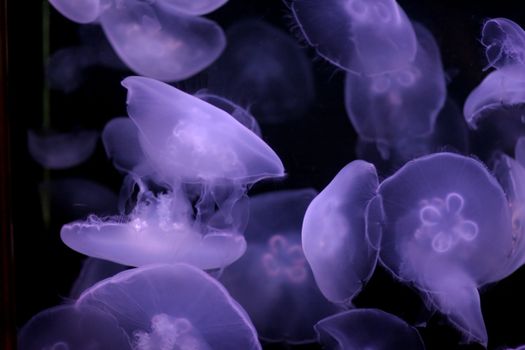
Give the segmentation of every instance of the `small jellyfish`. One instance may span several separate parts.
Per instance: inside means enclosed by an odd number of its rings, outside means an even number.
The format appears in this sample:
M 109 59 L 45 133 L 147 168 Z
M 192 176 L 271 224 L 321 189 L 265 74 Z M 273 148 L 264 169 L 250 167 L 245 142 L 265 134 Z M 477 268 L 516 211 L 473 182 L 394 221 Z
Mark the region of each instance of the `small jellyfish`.
M 128 337 L 118 324 L 116 319 L 110 314 L 96 308 L 88 306 L 62 305 L 45 310 L 33 317 L 20 331 L 18 337 L 18 349 L 23 350 L 102 350 L 107 349 L 132 350 Z
M 28 135 L 28 148 L 32 158 L 44 168 L 55 169 L 62 169 L 76 166 L 86 161 L 94 152 L 98 138 L 98 132 L 91 130 L 84 130 L 66 133 L 54 133 L 42 134 L 29 130 Z
M 309 44 L 317 50 L 318 54 L 333 64 L 343 69 L 357 74 L 361 73 L 369 75 L 378 74 L 401 69 L 414 60 L 417 49 L 416 35 L 408 18 L 404 12 L 394 0 L 326 0 L 321 2 L 316 0 L 293 0 L 291 9 L 296 22 Z
M 445 78 L 438 47 L 431 33 L 419 24 L 414 23 L 414 27 L 418 41 L 418 50 L 414 61 L 396 71 L 369 76 L 347 73 L 345 91 L 345 102 L 348 115 L 359 136 L 364 140 L 388 146 L 393 145 L 403 139 L 430 135 L 434 129 L 436 119 L 445 102 L 446 94 Z
M 49 0 L 50 4 L 65 17 L 75 22 L 82 23 L 89 23 L 95 21 L 99 16 L 102 10 L 101 0 L 77 0 L 73 1 L 69 0 Z
M 225 38 L 222 29 L 213 21 L 200 17 L 186 16 L 181 13 L 165 11 L 158 7 L 139 0 L 128 0 L 114 3 L 100 15 L 100 22 L 108 39 L 119 56 L 132 70 L 141 75 L 165 81 L 176 81 L 185 79 L 204 69 L 219 57 L 225 46 Z
M 327 301 L 317 287 L 301 246 L 301 225 L 306 208 L 317 193 L 311 189 L 302 190 L 291 190 L 264 194 L 252 197 L 250 201 L 250 217 L 246 231 L 246 235 L 249 243 L 246 253 L 241 259 L 225 269 L 219 279 L 234 297 L 245 309 L 252 319 L 260 337 L 268 341 L 282 341 L 293 344 L 315 341 L 313 325 L 324 317 L 338 312 L 340 308 Z
M 315 94 L 312 67 L 304 52 L 286 33 L 260 20 L 246 20 L 233 25 L 227 32 L 228 46 L 224 53 L 208 71 L 208 87 L 210 92 L 227 98 L 242 106 L 249 106 L 252 114 L 260 123 L 276 124 L 300 118 L 307 112 L 313 101 Z
M 211 12 L 217 9 L 225 4 L 229 0 L 157 0 L 158 3 L 162 5 L 172 9 L 178 12 L 188 15 L 203 15 Z
M 325 318 L 315 325 L 315 328 L 319 338 L 320 343 L 323 344 L 323 349 L 332 350 L 361 350 L 365 349 L 382 350 L 400 349 L 407 350 L 424 350 L 425 346 L 416 328 L 412 327 L 401 319 L 393 315 L 377 309 L 356 309 L 343 312 L 336 315 Z
M 126 266 L 114 263 L 109 261 L 93 258 L 86 258 L 82 264 L 81 272 L 74 283 L 69 294 L 70 298 L 76 299 L 87 289 L 99 282 L 105 279 L 113 276 L 127 269 Z
M 484 165 L 474 159 L 450 153 L 436 153 L 409 162 L 393 175 L 380 184 L 378 191 L 381 200 L 383 219 L 380 259 L 383 264 L 402 280 L 410 281 L 422 290 L 426 291 L 432 303 L 471 339 L 486 345 L 487 336 L 480 309 L 477 287 L 501 279 L 503 267 L 513 247 L 511 218 L 504 192 L 494 177 L 489 173 Z
M 463 114 L 470 128 L 474 129 L 480 138 L 480 142 L 484 145 L 492 143 L 501 150 L 512 152 L 519 137 L 525 134 L 525 69 L 519 65 L 508 65 L 492 72 L 470 93 L 464 105 Z
M 163 349 L 225 350 L 238 349 L 252 350 L 261 349 L 256 332 L 247 314 L 217 281 L 197 268 L 183 264 L 174 265 L 155 265 L 138 268 L 122 272 L 97 284 L 83 293 L 76 302 L 76 306 L 92 306 L 111 314 L 117 319 L 118 325 L 128 334 L 134 350 Z
M 487 21 L 483 25 L 481 42 L 485 48 L 485 53 L 488 65 L 487 68 L 492 67 L 498 69 L 508 65 L 518 64 L 522 65 L 525 64 L 525 33 L 519 25 L 509 19 L 503 18 L 495 18 Z
M 339 304 L 350 304 L 352 299 L 361 289 L 371 275 L 375 267 L 378 253 L 376 249 L 378 242 L 369 242 L 365 217 L 365 211 L 368 204 L 375 195 L 378 185 L 377 175 L 373 165 L 359 160 L 355 160 L 342 169 L 331 182 L 310 204 L 305 214 L 302 229 L 302 244 L 306 258 L 313 272 L 317 284 L 325 297 L 332 302 Z
M 184 182 L 212 182 L 222 179 L 229 179 L 240 184 L 250 184 L 265 178 L 285 176 L 282 162 L 272 149 L 258 137 L 224 111 L 208 103 L 168 85 L 155 80 L 141 77 L 129 77 L 121 83 L 128 89 L 128 114 L 139 130 L 140 145 L 149 163 L 159 178 L 169 182 L 175 177 Z

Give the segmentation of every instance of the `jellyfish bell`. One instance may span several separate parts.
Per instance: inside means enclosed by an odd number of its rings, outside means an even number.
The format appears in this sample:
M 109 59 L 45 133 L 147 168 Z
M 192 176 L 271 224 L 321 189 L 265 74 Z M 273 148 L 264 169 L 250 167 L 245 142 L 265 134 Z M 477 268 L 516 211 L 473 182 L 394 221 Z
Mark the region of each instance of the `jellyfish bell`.
M 339 307 L 327 301 L 318 289 L 302 249 L 300 232 L 302 220 L 307 207 L 317 193 L 311 189 L 304 189 L 268 193 L 252 197 L 250 201 L 250 217 L 246 231 L 246 236 L 249 243 L 245 255 L 237 262 L 226 268 L 220 277 L 221 281 L 233 296 L 246 310 L 252 319 L 260 337 L 270 342 L 284 342 L 294 344 L 311 342 L 315 340 L 313 325 L 324 317 L 340 311 Z
M 505 18 L 493 18 L 485 22 L 483 26 L 481 42 L 485 48 L 485 54 L 488 64 L 487 68 L 492 67 L 498 69 L 510 65 L 518 64 L 521 65 L 525 64 L 525 32 L 517 23 Z
M 378 74 L 397 70 L 404 67 L 415 59 L 417 48 L 417 39 L 409 19 L 404 12 L 394 0 L 375 0 L 371 1 L 355 0 L 332 0 L 320 2 L 315 0 L 294 0 L 291 7 L 294 18 L 308 43 L 315 48 L 318 54 L 333 64 L 347 71 L 358 74 L 362 73 L 368 75 Z
M 377 309 L 354 309 L 337 314 L 326 318 L 317 323 L 315 327 L 320 343 L 324 346 L 323 348 L 331 350 L 358 350 L 365 349 L 384 350 L 395 349 L 418 350 L 424 350 L 425 346 L 416 328 L 412 327 L 401 319 L 393 315 Z
M 211 12 L 217 9 L 225 4 L 229 0 L 158 0 L 162 5 L 175 11 L 188 15 L 196 16 L 197 15 L 203 15 Z
M 417 54 L 414 60 L 395 71 L 370 76 L 347 73 L 345 89 L 345 103 L 348 116 L 361 139 L 391 147 L 401 140 L 409 138 L 428 136 L 433 132 L 438 115 L 445 102 L 446 92 L 444 73 L 440 57 L 439 49 L 431 33 L 421 25 L 414 23 L 414 27 L 418 41 L 418 47 Z
M 96 308 L 88 306 L 60 305 L 43 311 L 35 316 L 18 332 L 18 349 L 23 350 L 39 350 L 46 349 L 61 350 L 76 349 L 80 350 L 107 349 L 132 350 L 128 337 L 119 326 L 116 319 L 110 314 Z
M 89 23 L 95 21 L 99 16 L 102 10 L 101 0 L 77 0 L 73 1 L 65 0 L 48 0 L 54 8 L 64 16 L 72 21 L 79 23 Z
M 183 182 L 213 182 L 219 179 L 227 179 L 244 184 L 250 184 L 265 178 L 285 176 L 282 162 L 272 149 L 258 137 L 225 112 L 214 106 L 168 85 L 155 80 L 141 77 L 131 77 L 124 80 L 122 84 L 128 89 L 128 113 L 139 130 L 139 139 L 142 150 L 156 173 L 169 180 L 175 176 Z
M 310 204 L 305 214 L 302 229 L 302 243 L 305 255 L 311 268 L 317 284 L 324 296 L 329 300 L 338 304 L 350 304 L 352 299 L 361 289 L 363 285 L 371 276 L 376 264 L 378 252 L 376 248 L 379 242 L 369 242 L 366 225 L 365 214 L 367 206 L 375 195 L 378 185 L 377 175 L 373 165 L 364 161 L 356 160 L 344 167 L 328 185 Z
M 250 350 L 261 349 L 256 332 L 248 316 L 241 307 L 216 280 L 197 268 L 183 264 L 173 265 L 151 265 L 122 272 L 97 284 L 83 293 L 76 302 L 76 306 L 90 306 L 112 314 L 131 340 L 132 348 L 140 350 L 155 349 L 193 349 L 206 350 L 215 349 L 219 350 L 242 349 Z

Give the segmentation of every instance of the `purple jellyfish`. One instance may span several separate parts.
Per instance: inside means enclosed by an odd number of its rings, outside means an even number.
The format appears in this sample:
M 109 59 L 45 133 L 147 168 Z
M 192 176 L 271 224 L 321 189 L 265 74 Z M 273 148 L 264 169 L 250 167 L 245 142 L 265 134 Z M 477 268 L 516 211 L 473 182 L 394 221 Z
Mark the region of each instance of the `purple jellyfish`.
M 310 204 L 305 214 L 302 229 L 302 244 L 305 256 L 312 270 L 316 282 L 324 296 L 333 303 L 350 305 L 352 299 L 361 289 L 364 283 L 372 276 L 377 260 L 377 237 L 371 237 L 374 241 L 370 243 L 366 228 L 365 212 L 368 204 L 376 194 L 378 183 L 377 175 L 373 165 L 359 160 L 355 160 L 342 169 L 331 182 Z
M 253 350 L 261 349 L 256 332 L 247 314 L 242 308 L 228 293 L 224 287 L 211 277 L 197 268 L 184 264 L 147 266 L 122 272 L 111 278 L 102 281 L 84 292 L 76 302 L 76 306 L 91 306 L 111 314 L 117 319 L 118 324 L 126 333 L 131 341 L 134 350 L 164 349 L 226 350 L 237 349 Z
M 333 64 L 343 69 L 354 73 L 371 75 L 402 69 L 415 59 L 417 48 L 416 36 L 408 18 L 404 12 L 394 0 L 326 0 L 321 2 L 316 0 L 292 0 L 292 13 L 308 43 L 317 50 L 318 54 Z
M 300 343 L 311 342 L 315 340 L 313 325 L 324 317 L 338 312 L 340 308 L 327 301 L 317 287 L 301 246 L 301 225 L 306 208 L 317 193 L 311 189 L 284 191 L 259 195 L 250 200 L 250 218 L 246 232 L 249 244 L 245 255 L 235 263 L 225 269 L 220 280 L 234 297 L 246 310 L 252 319 L 260 337 L 268 341 L 283 341 L 289 343 Z
M 474 159 L 450 153 L 436 153 L 409 162 L 379 186 L 378 193 L 381 199 L 383 220 L 380 258 L 383 264 L 402 280 L 409 281 L 428 294 L 431 302 L 442 312 L 466 335 L 468 341 L 474 340 L 486 345 L 487 335 L 480 307 L 477 288 L 485 284 L 499 280 L 506 275 L 505 264 L 514 246 L 510 215 L 505 194 L 495 178 L 489 173 L 484 165 Z
M 409 325 L 401 319 L 393 315 L 377 309 L 356 309 L 337 314 L 326 318 L 317 323 L 315 326 L 321 344 L 323 344 L 323 349 L 332 350 L 361 350 L 365 349 L 384 350 L 396 349 L 411 350 L 424 350 L 425 346 L 417 330 Z
M 485 53 L 488 64 L 487 68 L 492 67 L 499 69 L 505 66 L 517 64 L 521 65 L 525 64 L 525 33 L 519 25 L 509 19 L 503 18 L 495 18 L 487 21 L 483 25 L 481 42 L 485 48 Z

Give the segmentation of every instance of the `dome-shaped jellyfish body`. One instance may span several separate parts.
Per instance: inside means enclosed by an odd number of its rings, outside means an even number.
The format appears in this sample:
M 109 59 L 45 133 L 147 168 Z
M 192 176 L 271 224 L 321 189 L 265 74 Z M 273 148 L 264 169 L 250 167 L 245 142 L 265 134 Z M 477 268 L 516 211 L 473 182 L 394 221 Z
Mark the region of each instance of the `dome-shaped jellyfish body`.
M 80 23 L 89 23 L 95 21 L 99 16 L 102 11 L 102 7 L 101 0 L 49 0 L 52 6 L 65 17 L 72 21 Z
M 82 267 L 79 275 L 73 285 L 69 294 L 72 299 L 76 299 L 87 289 L 99 282 L 105 279 L 113 276 L 127 269 L 126 266 L 114 263 L 109 261 L 89 257 L 82 262 Z
M 333 350 L 360 350 L 364 349 L 385 350 L 397 349 L 410 350 L 424 350 L 425 346 L 417 330 L 409 325 L 401 319 L 393 315 L 377 309 L 356 309 L 347 311 L 325 318 L 315 325 L 320 341 L 324 349 Z
M 503 18 L 494 18 L 485 22 L 482 31 L 482 37 L 481 42 L 484 46 L 488 67 L 501 68 L 508 65 L 519 64 L 525 64 L 525 33 L 519 25 L 509 19 Z
M 248 316 L 242 308 L 217 281 L 197 268 L 184 264 L 147 266 L 122 272 L 115 276 L 101 282 L 84 292 L 75 304 L 80 306 L 87 305 L 101 309 L 113 315 L 132 341 L 132 348 L 136 350 L 161 349 L 227 350 L 236 349 L 244 349 L 248 350 L 261 349 L 257 339 L 257 334 Z
M 272 149 L 253 133 L 225 112 L 202 100 L 161 82 L 141 77 L 131 77 L 124 80 L 122 84 L 128 89 L 128 113 L 139 130 L 139 141 L 147 160 L 158 176 L 168 182 L 175 177 L 184 182 L 212 182 L 218 179 L 229 179 L 238 183 L 246 184 L 253 183 L 263 178 L 284 176 L 284 170 L 282 162 Z
M 236 24 L 227 30 L 228 45 L 224 53 L 209 70 L 209 87 L 210 92 L 226 97 L 238 104 L 245 106 L 250 106 L 250 110 L 260 123 L 280 123 L 300 118 L 310 107 L 315 95 L 313 74 L 311 64 L 305 53 L 288 34 L 260 20 L 246 20 Z
M 100 15 L 100 22 L 111 44 L 119 56 L 131 69 L 139 74 L 165 81 L 174 81 L 186 79 L 202 70 L 215 61 L 225 48 L 225 38 L 222 29 L 214 22 L 204 18 L 189 16 L 172 11 L 166 11 L 160 7 L 138 0 L 127 0 L 114 3 Z
M 29 129 L 28 136 L 28 149 L 33 159 L 43 167 L 51 169 L 62 169 L 72 167 L 80 164 L 87 160 L 94 152 L 98 138 L 98 132 L 91 130 L 82 130 L 74 132 L 64 133 L 39 134 Z
M 333 64 L 347 71 L 371 75 L 401 69 L 414 60 L 417 49 L 416 36 L 409 19 L 404 12 L 394 0 L 326 0 L 321 2 L 316 0 L 292 0 L 292 11 L 296 21 L 309 44 L 317 50 L 318 54 Z
M 496 180 L 481 163 L 473 159 L 450 153 L 436 153 L 409 162 L 392 176 L 381 183 L 378 190 L 383 210 L 383 222 L 380 258 L 384 265 L 400 278 L 414 283 L 421 289 L 426 291 L 439 310 L 448 315 L 450 320 L 468 336 L 484 344 L 487 336 L 480 308 L 477 287 L 502 278 L 502 264 L 513 249 L 511 219 L 505 195 Z
M 305 256 L 313 272 L 317 284 L 325 297 L 334 303 L 349 304 L 351 300 L 361 289 L 363 285 L 370 277 L 375 267 L 377 259 L 377 242 L 370 244 L 366 233 L 365 210 L 370 200 L 375 196 L 378 185 L 377 175 L 373 165 L 364 161 L 356 160 L 342 169 L 331 182 L 310 204 L 305 214 L 302 229 L 302 244 Z
M 311 189 L 303 189 L 264 194 L 252 197 L 250 201 L 250 218 L 246 232 L 246 236 L 249 242 L 246 254 L 236 262 L 225 269 L 220 280 L 239 303 L 243 306 L 250 316 L 261 338 L 270 341 L 282 341 L 290 343 L 301 343 L 315 341 L 313 325 L 324 317 L 338 312 L 340 308 L 327 301 L 318 289 L 301 247 L 301 238 L 300 233 L 302 220 L 307 207 L 317 193 Z
M 185 193 L 179 188 L 167 193 L 154 196 L 149 193 L 143 194 L 128 217 L 124 218 L 119 217 L 101 220 L 93 217 L 84 222 L 75 222 L 62 226 L 61 237 L 64 243 L 74 250 L 92 257 L 103 259 L 130 266 L 140 266 L 157 263 L 171 263 L 184 262 L 206 269 L 221 268 L 238 259 L 246 250 L 246 243 L 242 235 L 234 227 L 229 230 L 216 230 L 209 226 L 209 221 L 197 222 L 193 208 Z
M 483 142 L 488 143 L 492 140 L 499 147 L 512 152 L 516 142 L 519 137 L 525 134 L 524 116 L 525 102 L 525 70 L 523 66 L 519 65 L 510 65 L 501 68 L 492 72 L 471 92 L 466 101 L 463 110 L 464 117 L 470 127 L 479 133 L 483 133 Z
M 188 15 L 203 15 L 213 11 L 224 5 L 228 0 L 157 0 L 157 2 L 175 11 Z
M 445 101 L 446 95 L 445 80 L 438 47 L 430 32 L 416 22 L 414 26 L 418 41 L 418 48 L 415 60 L 402 67 L 397 71 L 379 74 L 373 76 L 359 75 L 348 73 L 346 78 L 345 93 L 345 102 L 348 115 L 354 127 L 361 138 L 368 141 L 390 145 L 404 138 L 412 138 L 418 136 L 428 135 L 433 131 L 436 118 Z
M 249 111 L 239 106 L 233 102 L 223 97 L 210 93 L 206 91 L 200 91 L 195 94 L 195 96 L 221 109 L 230 115 L 243 125 L 254 133 L 258 136 L 262 138 L 262 133 L 259 125 L 257 121 Z
M 32 318 L 20 331 L 18 335 L 18 350 L 66 350 L 70 349 L 81 350 L 103 350 L 108 349 L 131 350 L 128 337 L 118 324 L 115 317 L 103 311 L 93 307 L 87 306 L 63 305 L 44 310 Z

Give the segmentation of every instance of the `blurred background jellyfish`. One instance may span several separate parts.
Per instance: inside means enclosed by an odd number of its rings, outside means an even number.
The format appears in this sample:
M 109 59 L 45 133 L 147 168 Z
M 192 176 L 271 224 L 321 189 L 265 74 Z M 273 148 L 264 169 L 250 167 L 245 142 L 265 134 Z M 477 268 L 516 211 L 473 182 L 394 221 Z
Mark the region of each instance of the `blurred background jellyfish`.
M 418 45 L 417 55 L 414 60 L 395 71 L 370 76 L 347 73 L 345 89 L 345 102 L 348 115 L 360 138 L 367 141 L 377 143 L 379 148 L 386 148 L 401 142 L 405 139 L 430 135 L 434 129 L 436 119 L 445 102 L 446 94 L 445 78 L 440 57 L 439 49 L 431 33 L 421 25 L 414 23 L 414 28 L 417 35 Z M 382 158 L 390 158 L 386 153 Z
M 518 64 L 522 65 L 525 64 L 525 33 L 519 25 L 509 19 L 503 18 L 494 18 L 485 22 L 483 26 L 481 42 L 485 48 L 485 54 L 488 66 L 487 68 L 492 67 L 498 69 L 509 65 Z
M 128 337 L 118 324 L 116 319 L 110 314 L 96 308 L 88 306 L 64 305 L 44 310 L 36 315 L 19 331 L 18 340 L 18 350 L 41 350 L 45 349 L 60 350 L 76 349 L 81 350 L 100 350 L 105 349 L 132 350 Z
M 323 344 L 323 349 L 332 350 L 360 350 L 364 349 L 385 350 L 395 349 L 414 350 L 424 350 L 425 346 L 416 328 L 412 327 L 401 319 L 393 315 L 377 309 L 355 309 L 347 311 L 325 318 L 315 325 L 315 328 L 319 338 L 320 343 Z
M 239 105 L 247 107 L 260 123 L 280 123 L 292 120 L 296 120 L 304 115 L 312 103 L 315 95 L 313 74 L 311 65 L 305 53 L 294 41 L 290 36 L 278 29 L 260 20 L 246 20 L 237 23 L 227 30 L 228 46 L 222 56 L 210 68 L 208 72 L 208 88 L 211 93 L 226 97 Z
M 340 308 L 325 300 L 315 283 L 301 246 L 301 225 L 306 208 L 317 193 L 311 189 L 304 189 L 268 193 L 252 197 L 250 201 L 251 212 L 246 234 L 249 244 L 245 255 L 235 263 L 225 269 L 220 280 L 232 295 L 246 310 L 252 319 L 260 337 L 268 341 L 281 341 L 289 343 L 302 343 L 315 341 L 314 324 L 324 317 L 338 312 Z
M 481 311 L 477 287 L 506 277 L 505 264 L 514 246 L 511 224 L 511 219 L 505 194 L 495 178 L 488 172 L 484 165 L 474 159 L 450 153 L 436 153 L 409 162 L 393 175 L 380 184 L 378 192 L 381 201 L 384 218 L 380 258 L 383 264 L 402 280 L 412 282 L 429 296 L 430 302 L 449 318 L 452 323 L 464 333 L 468 341 L 476 341 L 486 345 L 487 335 Z
M 35 161 L 45 168 L 52 169 L 62 169 L 76 166 L 86 161 L 94 152 L 98 138 L 98 132 L 91 130 L 82 130 L 66 133 L 54 133 L 40 134 L 29 129 L 28 136 L 28 148 L 29 152 Z
M 262 349 L 257 339 L 257 334 L 247 314 L 217 281 L 197 268 L 184 264 L 147 266 L 122 272 L 97 284 L 83 293 L 76 302 L 76 306 L 90 306 L 109 313 L 115 317 L 119 325 L 129 337 L 132 349 L 140 350 L 157 349 L 177 349 L 220 350 L 243 349 L 249 350 Z
M 404 12 L 394 0 L 326 0 L 321 2 L 316 0 L 293 0 L 291 8 L 295 20 L 308 43 L 315 48 L 318 54 L 333 64 L 347 71 L 359 74 L 373 75 L 402 69 L 415 59 L 417 48 L 416 36 L 409 19 Z
M 324 296 L 333 303 L 350 305 L 353 297 L 362 289 L 363 285 L 371 276 L 375 267 L 378 253 L 377 249 L 379 242 L 376 237 L 371 237 L 377 241 L 370 242 L 365 220 L 365 211 L 368 204 L 376 194 L 378 183 L 377 175 L 373 165 L 357 159 L 344 167 L 328 185 L 310 204 L 305 214 L 302 229 L 302 244 L 305 256 L 312 270 L 316 282 Z

